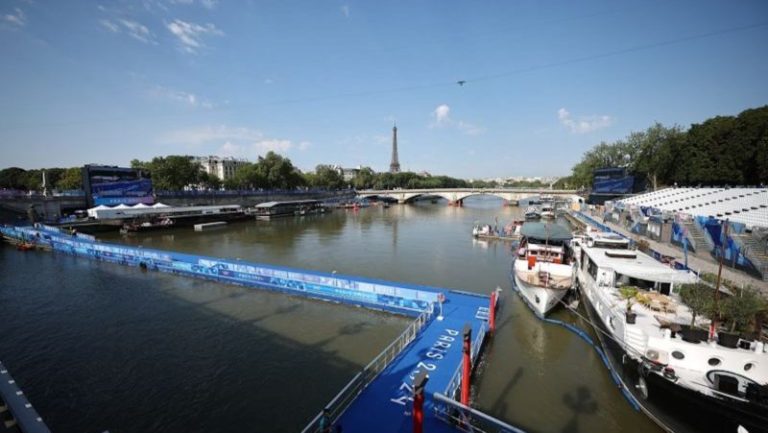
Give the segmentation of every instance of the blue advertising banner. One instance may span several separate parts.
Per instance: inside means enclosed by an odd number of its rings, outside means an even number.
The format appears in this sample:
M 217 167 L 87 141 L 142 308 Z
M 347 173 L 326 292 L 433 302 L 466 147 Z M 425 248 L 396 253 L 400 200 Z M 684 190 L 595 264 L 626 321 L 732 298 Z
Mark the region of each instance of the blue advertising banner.
M 307 296 L 382 309 L 412 315 L 429 309 L 437 300 L 440 290 L 430 287 L 402 285 L 381 281 L 316 272 L 301 271 L 292 269 L 246 262 L 148 249 L 98 242 L 82 236 L 65 234 L 46 227 L 0 227 L 0 232 L 5 236 L 82 257 L 148 269 L 179 274 L 256 287 L 262 287 Z
M 625 176 L 627 177 L 610 179 L 598 180 L 596 177 L 593 182 L 592 193 L 608 193 L 627 194 L 632 193 L 634 184 L 634 176 Z
M 91 189 L 94 205 L 132 204 L 143 203 L 148 204 L 153 203 L 152 184 L 150 179 L 124 180 L 113 181 L 101 179 L 94 177 L 92 180 Z

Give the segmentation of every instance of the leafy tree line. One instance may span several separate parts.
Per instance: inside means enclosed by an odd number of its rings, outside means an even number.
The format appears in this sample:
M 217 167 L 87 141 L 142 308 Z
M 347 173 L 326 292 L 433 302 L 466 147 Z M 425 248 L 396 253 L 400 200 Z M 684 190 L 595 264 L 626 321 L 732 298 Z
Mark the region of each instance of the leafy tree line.
M 559 180 L 555 187 L 591 187 L 594 169 L 605 167 L 626 167 L 631 174 L 647 180 L 648 186 L 654 189 L 675 184 L 711 186 L 759 185 L 768 183 L 768 105 L 763 107 L 745 110 L 736 116 L 719 116 L 708 119 L 699 124 L 693 124 L 686 130 L 679 126 L 666 127 L 658 122 L 642 132 L 634 132 L 625 138 L 611 143 L 602 142 L 585 153 L 582 158 L 573 168 L 570 176 Z
M 25 191 L 29 190 L 36 191 L 43 191 L 42 172 L 46 171 L 46 177 L 47 187 L 52 190 L 77 190 L 82 188 L 81 167 L 36 169 L 27 170 L 17 167 L 11 167 L 0 170 L 0 188 L 12 189 Z
M 217 176 L 204 172 L 201 165 L 192 156 L 176 155 L 156 157 L 149 161 L 135 159 L 130 162 L 130 167 L 147 171 L 151 177 L 154 189 L 159 190 L 179 191 L 189 187 L 217 189 L 223 187 L 230 190 L 243 189 L 271 189 L 320 188 L 332 190 L 348 188 L 365 189 L 412 189 L 478 187 L 496 187 L 480 180 L 473 183 L 446 176 L 422 176 L 413 172 L 389 173 L 376 173 L 370 168 L 366 167 L 359 170 L 353 179 L 345 181 L 341 173 L 329 165 L 318 165 L 313 173 L 303 173 L 287 158 L 273 152 L 269 152 L 254 163 L 247 163 L 239 167 L 232 178 L 221 180 Z M 42 170 L 26 170 L 15 167 L 0 170 L 0 188 L 7 188 L 42 191 Z M 59 168 L 45 169 L 49 188 L 63 190 L 82 189 L 81 167 L 64 169 Z
M 289 159 L 270 151 L 264 157 L 259 157 L 256 163 L 248 163 L 239 167 L 232 178 L 223 181 L 216 176 L 203 171 L 200 163 L 190 156 L 174 155 L 163 157 L 156 157 L 149 161 L 131 160 L 131 167 L 147 170 L 150 174 L 155 189 L 177 191 L 190 186 L 205 188 L 218 189 L 223 186 L 228 189 L 293 189 L 297 187 L 306 186 L 306 180 L 300 171 L 294 167 Z

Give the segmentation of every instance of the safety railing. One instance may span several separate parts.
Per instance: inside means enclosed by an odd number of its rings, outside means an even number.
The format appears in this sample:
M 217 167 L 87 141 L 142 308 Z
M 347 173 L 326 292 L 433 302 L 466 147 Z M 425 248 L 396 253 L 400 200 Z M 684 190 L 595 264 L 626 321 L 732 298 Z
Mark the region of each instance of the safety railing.
M 457 367 L 444 391 L 444 395 L 451 396 L 455 396 L 461 385 L 462 372 L 463 366 L 463 359 Z M 474 361 L 478 355 L 487 330 L 486 322 L 483 322 L 480 327 L 471 347 L 470 355 L 472 360 Z
M 433 304 L 430 304 L 429 309 L 421 313 L 402 333 L 359 372 L 344 387 L 325 407 L 328 412 L 329 420 L 337 420 L 363 390 L 401 353 L 403 349 L 415 339 L 419 332 L 431 318 L 434 310 Z M 302 433 L 315 433 L 320 432 L 320 423 L 323 417 L 323 413 L 321 410 L 302 431 Z
M 453 426 L 458 430 L 469 433 L 526 433 L 522 429 L 515 427 L 473 408 L 464 405 L 440 393 L 433 393 L 433 399 L 435 416 L 439 419 Z

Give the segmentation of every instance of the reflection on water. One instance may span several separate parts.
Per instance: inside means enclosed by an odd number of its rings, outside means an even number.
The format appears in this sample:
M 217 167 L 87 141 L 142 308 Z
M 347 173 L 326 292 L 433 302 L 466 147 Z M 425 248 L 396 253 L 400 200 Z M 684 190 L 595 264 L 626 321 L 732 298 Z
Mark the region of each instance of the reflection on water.
M 77 260 L 67 256 L 42 253 L 23 254 L 7 247 L 0 249 L 0 304 L 4 313 L 0 326 L 0 355 L 57 433 L 91 431 L 296 431 L 358 370 L 405 328 L 407 319 L 278 294 Z M 334 212 L 328 215 L 235 223 L 211 233 L 182 228 L 131 236 L 112 234 L 101 239 L 222 257 L 486 293 L 498 286 L 503 288 L 497 334 L 485 352 L 473 393 L 478 407 L 533 432 L 656 431 L 648 420 L 625 403 L 593 350 L 566 330 L 539 322 L 513 293 L 508 276 L 512 254 L 508 241 L 475 241 L 470 234 L 474 222 L 505 224 L 522 216 L 519 207 L 502 207 L 500 199 L 468 198 L 464 207 L 449 207 L 442 201 Z M 570 320 L 565 312 L 556 312 L 557 319 Z

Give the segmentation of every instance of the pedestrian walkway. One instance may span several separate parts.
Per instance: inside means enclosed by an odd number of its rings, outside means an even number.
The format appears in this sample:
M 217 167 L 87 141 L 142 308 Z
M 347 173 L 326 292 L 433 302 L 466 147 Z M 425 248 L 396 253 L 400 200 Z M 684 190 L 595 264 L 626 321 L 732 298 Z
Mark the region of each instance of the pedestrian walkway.
M 685 261 L 685 253 L 680 249 L 670 244 L 661 243 L 646 237 L 641 237 L 618 225 L 613 222 L 605 220 L 604 224 L 613 230 L 623 235 L 636 241 L 642 240 L 648 243 L 651 248 L 667 256 L 675 257 L 676 260 L 682 263 Z M 753 277 L 743 272 L 724 266 L 722 267 L 722 277 L 731 281 L 740 286 L 745 286 L 749 285 L 758 290 L 764 297 L 768 298 L 768 282 Z M 698 272 L 704 272 L 717 275 L 719 264 L 713 260 L 708 260 L 689 252 L 688 257 L 688 268 Z
M 477 354 L 484 335 L 489 302 L 488 297 L 449 292 L 444 305 L 444 320 L 433 319 L 421 333 L 355 400 L 337 421 L 344 431 L 407 433 L 413 432 L 412 407 L 412 387 L 415 377 L 423 370 L 430 376 L 425 389 L 425 408 L 424 431 L 437 433 L 458 431 L 453 427 L 436 418 L 432 409 L 434 405 L 433 393 L 450 394 L 457 384 L 456 380 L 462 360 L 463 329 L 466 324 L 472 326 L 473 353 Z

